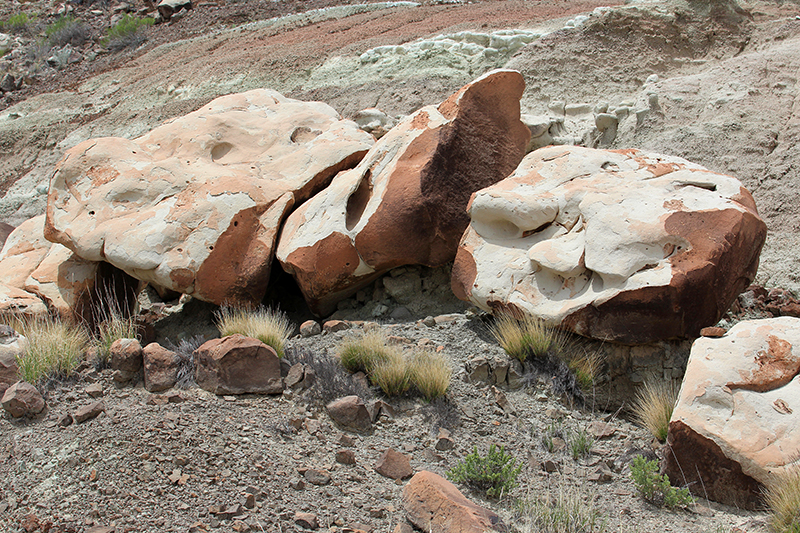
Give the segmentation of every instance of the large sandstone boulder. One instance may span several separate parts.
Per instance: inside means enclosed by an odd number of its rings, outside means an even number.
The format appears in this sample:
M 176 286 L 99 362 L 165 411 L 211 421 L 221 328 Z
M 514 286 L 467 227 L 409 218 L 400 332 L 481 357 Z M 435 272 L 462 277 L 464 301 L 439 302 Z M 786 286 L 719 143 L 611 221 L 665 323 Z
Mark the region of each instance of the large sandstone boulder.
M 698 336 L 700 329 L 715 323 L 755 275 L 766 231 L 750 193 L 734 178 L 714 173 L 682 159 L 632 150 L 608 151 L 555 145 L 530 153 L 510 178 L 476 193 L 469 203 L 471 224 L 463 236 L 454 265 L 452 285 L 455 295 L 486 310 L 532 315 L 591 338 L 634 344 L 666 339 Z
M 421 531 L 433 533 L 484 533 L 490 531 L 507 531 L 505 524 L 497 514 L 470 501 L 451 483 L 435 473 L 422 471 L 412 477 L 403 489 L 403 505 L 409 521 Z
M 43 233 L 45 216 L 41 215 L 23 222 L 9 235 L 0 254 L 0 310 L 31 315 L 45 313 L 48 308 L 65 318 L 78 318 L 88 303 L 98 275 L 98 263 L 81 259 L 66 247 L 46 241 Z
M 285 270 L 294 276 L 312 310 L 321 316 L 334 311 L 336 303 L 392 268 L 406 264 L 441 265 L 453 260 L 460 237 L 469 221 L 464 209 L 471 193 L 498 181 L 510 174 L 523 157 L 530 133 L 520 120 L 519 100 L 524 90 L 524 80 L 516 71 L 494 71 L 465 86 L 439 106 L 428 106 L 407 117 L 380 139 L 356 168 L 338 175 L 327 189 L 307 202 L 288 217 L 278 245 L 277 256 Z
M 195 379 L 199 387 L 216 394 L 244 394 L 248 393 L 277 394 L 283 392 L 284 384 L 281 375 L 280 360 L 273 348 L 256 339 L 237 334 L 226 337 L 207 341 L 194 352 L 195 372 Z
M 791 471 L 800 461 L 800 353 L 800 319 L 789 317 L 746 321 L 733 326 L 722 338 L 698 338 L 693 345 L 681 391 L 670 422 L 667 442 L 671 450 L 665 454 L 665 470 L 675 484 L 691 483 L 690 487 L 695 493 L 719 502 L 751 509 L 759 508 L 762 496 L 761 489 L 773 474 Z
M 218 98 L 199 110 L 165 124 L 138 139 L 104 138 L 88 140 L 67 151 L 56 169 L 50 185 L 45 232 L 47 239 L 63 244 L 88 261 L 107 261 L 136 278 L 216 304 L 253 304 L 261 301 L 266 289 L 277 231 L 288 209 L 322 189 L 338 171 L 355 166 L 375 141 L 353 122 L 343 120 L 330 105 L 295 101 L 270 90 L 257 90 Z

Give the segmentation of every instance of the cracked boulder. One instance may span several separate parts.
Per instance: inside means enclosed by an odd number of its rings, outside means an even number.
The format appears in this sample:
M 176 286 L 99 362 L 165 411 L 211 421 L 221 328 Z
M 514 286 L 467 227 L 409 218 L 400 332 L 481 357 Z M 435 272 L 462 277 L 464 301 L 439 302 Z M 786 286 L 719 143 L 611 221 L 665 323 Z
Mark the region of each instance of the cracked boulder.
M 67 151 L 51 179 L 45 230 L 46 239 L 62 244 L 87 261 L 105 261 L 138 279 L 215 304 L 246 305 L 260 302 L 266 289 L 277 231 L 289 210 L 327 185 L 337 172 L 355 166 L 375 140 L 351 121 L 343 120 L 333 108 L 322 103 L 294 101 L 270 90 L 255 90 L 218 98 L 195 112 L 171 121 L 136 139 L 102 138 L 88 140 Z
M 498 181 L 510 174 L 524 155 L 530 132 L 520 120 L 519 100 L 524 90 L 524 80 L 517 71 L 500 70 L 491 72 L 468 84 L 438 106 L 428 106 L 405 118 L 376 143 L 357 167 L 336 177 L 330 186 L 290 215 L 281 234 L 277 255 L 284 269 L 294 276 L 312 310 L 319 315 L 327 315 L 335 309 L 336 304 L 390 269 L 409 263 L 435 267 L 452 261 L 461 235 L 469 221 L 464 209 L 471 193 Z
M 726 504 L 749 509 L 758 509 L 762 502 L 762 488 L 773 475 L 790 471 L 798 465 L 800 444 L 800 319 L 788 317 L 740 322 L 720 338 L 699 338 L 693 344 L 684 380 L 669 426 L 667 443 L 671 449 L 665 456 L 665 470 L 674 484 L 688 484 L 695 494 Z
M 642 344 L 669 339 L 699 336 L 701 328 L 715 324 L 737 296 L 754 278 L 767 229 L 757 212 L 753 198 L 736 178 L 715 173 L 683 159 L 633 150 L 608 151 L 577 147 L 553 146 L 530 153 L 509 178 L 474 194 L 468 206 L 471 222 L 460 243 L 453 270 L 452 287 L 456 296 L 485 310 L 537 317 L 587 337 L 629 344 Z

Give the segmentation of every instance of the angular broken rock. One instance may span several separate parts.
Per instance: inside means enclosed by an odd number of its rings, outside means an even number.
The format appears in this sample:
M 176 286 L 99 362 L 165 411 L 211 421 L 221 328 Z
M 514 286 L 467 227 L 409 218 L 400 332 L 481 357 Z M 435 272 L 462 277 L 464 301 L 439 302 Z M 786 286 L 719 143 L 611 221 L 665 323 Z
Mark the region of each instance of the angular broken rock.
M 126 382 L 133 378 L 143 366 L 143 362 L 142 347 L 137 339 L 128 339 L 124 338 L 115 340 L 110 347 L 111 368 L 116 371 L 114 374 L 114 380 L 121 382 Z
M 680 394 L 669 425 L 667 442 L 671 449 L 665 456 L 665 471 L 675 483 L 686 484 L 697 494 L 722 503 L 756 510 L 762 500 L 762 487 L 776 474 L 790 471 L 798 465 L 800 445 L 800 381 L 796 377 L 800 371 L 800 319 L 789 317 L 771 319 L 743 321 L 734 326 L 722 338 L 699 338 L 693 344 Z
M 167 349 L 156 343 L 150 343 L 142 350 L 142 354 L 144 373 L 144 387 L 150 392 L 158 392 L 172 388 L 175 384 L 177 380 L 181 361 L 180 357 L 174 352 Z
M 304 204 L 289 216 L 280 237 L 276 254 L 284 269 L 294 276 L 312 310 L 319 315 L 329 314 L 340 301 L 394 267 L 407 264 L 438 266 L 452 261 L 460 238 L 469 221 L 464 210 L 471 193 L 507 177 L 522 159 L 530 133 L 520 120 L 519 100 L 524 90 L 524 80 L 517 71 L 500 70 L 491 72 L 468 84 L 440 105 L 425 107 L 401 121 L 376 143 L 356 168 L 338 175 L 329 187 Z
M 57 166 L 50 185 L 45 233 L 49 240 L 63 244 L 85 260 L 109 262 L 138 279 L 209 302 L 232 305 L 260 303 L 266 289 L 277 231 L 287 211 L 325 186 L 338 171 L 355 166 L 375 141 L 353 122 L 344 120 L 327 104 L 295 101 L 270 90 L 262 89 L 218 98 L 195 112 L 169 122 L 136 139 L 102 138 L 88 140 L 67 151 Z
M 330 402 L 326 407 L 327 412 L 333 421 L 343 429 L 358 432 L 369 432 L 372 428 L 372 417 L 367 407 L 361 398 L 355 395 L 351 395 Z
M 767 231 L 750 194 L 737 179 L 714 173 L 682 159 L 631 150 L 609 151 L 578 147 L 554 146 L 529 153 L 511 177 L 476 193 L 469 203 L 471 222 L 461 241 L 451 277 L 454 294 L 488 311 L 534 316 L 587 337 L 633 344 L 698 335 L 702 328 L 715 323 L 755 275 Z
M 381 455 L 376 464 L 375 469 L 379 474 L 394 480 L 404 479 L 413 475 L 413 470 L 411 467 L 409 457 L 390 448 Z
M 500 516 L 468 500 L 454 485 L 437 474 L 427 471 L 423 471 L 416 474 L 405 486 L 403 492 L 403 505 L 409 521 L 420 530 L 430 533 L 450 533 L 454 532 L 473 533 L 481 533 L 489 531 L 508 531 Z
M 24 381 L 19 381 L 7 388 L 0 401 L 2 406 L 12 417 L 17 418 L 24 416 L 32 416 L 41 412 L 45 406 L 45 402 L 42 396 L 34 386 Z
M 302 512 L 296 512 L 294 516 L 294 520 L 297 525 L 303 528 L 308 529 L 319 529 L 319 524 L 318 519 L 316 515 L 312 513 Z
M 72 414 L 72 417 L 76 423 L 81 423 L 96 417 L 101 413 L 105 411 L 105 407 L 104 402 L 101 400 L 80 408 Z
M 283 391 L 284 385 L 281 375 L 280 360 L 273 348 L 256 339 L 236 334 L 225 338 L 208 340 L 194 352 L 195 372 L 195 379 L 199 387 L 216 394 L 244 394 L 248 393 L 269 394 L 279 394 Z

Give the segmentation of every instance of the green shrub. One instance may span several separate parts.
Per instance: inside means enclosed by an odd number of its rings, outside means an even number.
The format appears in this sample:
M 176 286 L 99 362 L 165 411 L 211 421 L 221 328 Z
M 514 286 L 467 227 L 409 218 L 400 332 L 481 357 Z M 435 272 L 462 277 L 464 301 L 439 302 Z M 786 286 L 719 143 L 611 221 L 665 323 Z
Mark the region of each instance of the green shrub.
M 800 467 L 795 466 L 784 473 L 774 475 L 773 479 L 767 484 L 764 494 L 765 500 L 770 512 L 769 522 L 772 530 L 778 533 L 800 533 Z
M 4 31 L 15 33 L 26 30 L 30 24 L 34 21 L 34 17 L 29 17 L 29 15 L 25 13 L 18 13 L 11 16 L 4 22 L 0 23 L 0 27 Z
M 644 427 L 662 443 L 666 440 L 669 424 L 677 398 L 679 390 L 672 380 L 666 381 L 652 378 L 645 381 L 642 386 L 637 392 L 633 407 L 635 421 Z
M 19 332 L 26 337 L 28 344 L 24 353 L 16 358 L 20 376 L 26 382 L 34 384 L 45 378 L 52 377 L 69 377 L 74 369 L 84 357 L 89 337 L 83 327 L 69 324 L 57 318 L 46 316 L 44 317 L 25 317 L 19 318 L 17 323 L 11 325 Z
M 531 500 L 525 500 L 518 502 L 518 511 L 522 533 L 603 533 L 606 529 L 606 521 L 599 510 L 595 505 L 592 495 L 581 493 L 579 489 L 561 489 L 554 494 L 549 491 Z
M 451 470 L 447 472 L 447 478 L 456 483 L 463 483 L 471 489 L 485 493 L 487 497 L 499 499 L 508 493 L 517 486 L 517 478 L 522 468 L 511 455 L 505 453 L 504 446 L 498 450 L 493 443 L 484 457 L 478 454 L 477 447 Z
M 631 465 L 631 476 L 637 490 L 641 493 L 645 500 L 656 505 L 670 508 L 679 507 L 685 507 L 694 504 L 694 499 L 686 488 L 676 488 L 671 485 L 667 476 L 658 474 L 659 463 L 655 460 L 649 461 L 640 455 L 635 457 Z
M 140 33 L 140 29 L 153 25 L 155 21 L 153 17 L 137 18 L 126 13 L 121 20 L 115 25 L 108 29 L 106 37 L 100 41 L 102 45 L 113 50 L 117 50 L 132 46 L 137 46 L 146 40 Z
M 45 34 L 47 41 L 51 46 L 58 47 L 62 47 L 68 44 L 75 46 L 81 46 L 89 39 L 90 27 L 71 15 L 60 17 L 57 21 L 49 25 L 45 30 Z
M 283 357 L 285 344 L 292 332 L 293 328 L 287 316 L 280 311 L 269 308 L 259 307 L 253 310 L 244 308 L 233 308 L 223 305 L 215 315 L 217 327 L 223 337 L 235 334 L 240 334 L 256 339 L 273 348 L 279 357 Z
M 410 365 L 411 382 L 420 395 L 428 402 L 445 395 L 449 387 L 452 374 L 452 369 L 446 357 L 439 353 L 428 351 L 419 351 L 412 355 Z

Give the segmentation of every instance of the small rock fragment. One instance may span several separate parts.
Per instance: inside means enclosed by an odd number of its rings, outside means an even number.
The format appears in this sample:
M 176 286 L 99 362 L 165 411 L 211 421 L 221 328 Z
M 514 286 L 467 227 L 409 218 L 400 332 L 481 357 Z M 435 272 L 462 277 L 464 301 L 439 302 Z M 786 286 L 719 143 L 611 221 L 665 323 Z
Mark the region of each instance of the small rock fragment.
M 378 460 L 375 467 L 376 472 L 386 477 L 397 480 L 409 477 L 413 474 L 409 458 L 405 455 L 389 447 L 381 456 Z
M 75 422 L 79 424 L 96 417 L 101 413 L 105 411 L 105 407 L 102 400 L 82 407 L 73 413 L 72 416 Z
M 319 529 L 319 524 L 318 519 L 316 515 L 312 513 L 300 512 L 295 513 L 294 520 L 297 525 L 306 529 Z

